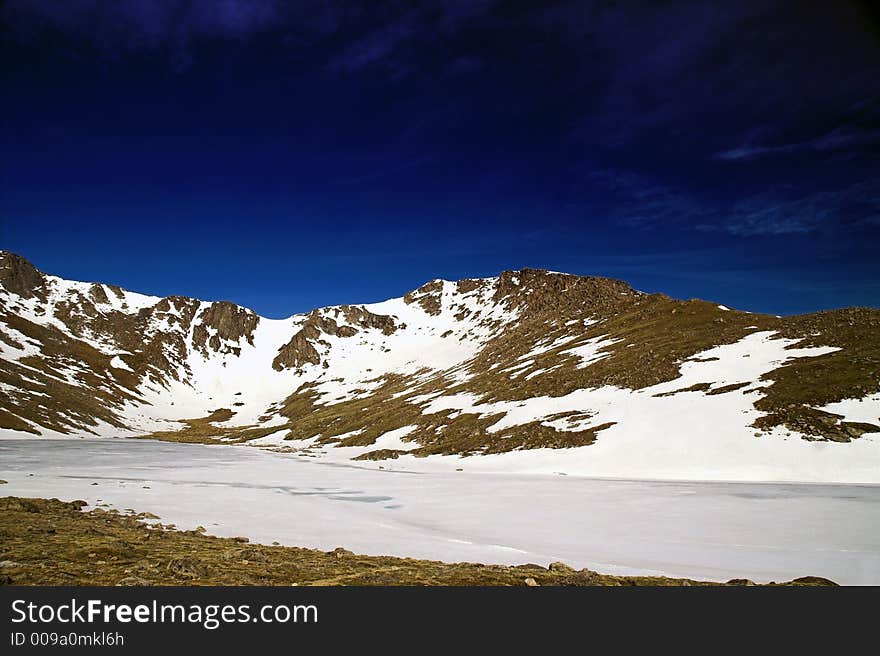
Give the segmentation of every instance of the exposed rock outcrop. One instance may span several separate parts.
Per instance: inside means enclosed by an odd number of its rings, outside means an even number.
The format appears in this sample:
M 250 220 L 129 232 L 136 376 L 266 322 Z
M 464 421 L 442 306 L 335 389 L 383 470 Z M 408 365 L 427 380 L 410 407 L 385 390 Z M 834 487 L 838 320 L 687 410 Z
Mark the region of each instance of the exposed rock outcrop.
M 346 338 L 355 336 L 359 329 L 378 329 L 385 335 L 391 335 L 397 330 L 398 325 L 393 317 L 372 313 L 362 306 L 341 305 L 337 307 L 314 310 L 308 314 L 300 329 L 279 351 L 273 362 L 273 368 L 277 370 L 300 367 L 306 364 L 321 364 L 321 357 L 315 345 L 320 342 L 322 334 Z
M 253 345 L 253 333 L 259 322 L 259 316 L 252 311 L 238 306 L 230 302 L 222 301 L 213 303 L 198 315 L 198 320 L 193 331 L 193 345 L 206 356 L 209 349 L 217 353 L 238 355 L 242 348 L 238 345 L 243 338 L 248 344 Z
M 43 301 L 46 297 L 45 283 L 43 275 L 29 262 L 21 256 L 5 251 L 0 251 L 0 285 L 8 291 L 23 298 L 30 298 L 37 297 Z
M 404 301 L 408 304 L 417 303 L 427 314 L 435 316 L 440 314 L 441 310 L 441 297 L 443 289 L 443 281 L 438 279 L 425 284 L 404 296 Z

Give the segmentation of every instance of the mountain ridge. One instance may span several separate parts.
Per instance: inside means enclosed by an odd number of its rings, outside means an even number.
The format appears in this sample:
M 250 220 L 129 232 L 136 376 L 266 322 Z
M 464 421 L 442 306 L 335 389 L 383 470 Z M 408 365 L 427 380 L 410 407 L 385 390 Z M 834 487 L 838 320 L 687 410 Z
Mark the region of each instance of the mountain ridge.
M 685 301 L 637 291 L 623 281 L 530 269 L 503 272 L 494 278 L 430 281 L 400 298 L 369 304 L 330 306 L 273 320 L 228 301 L 204 301 L 183 296 L 151 297 L 106 284 L 69 281 L 44 274 L 21 256 L 0 250 L 0 391 L 0 428 L 16 434 L 75 435 L 99 434 L 214 443 L 244 443 L 311 456 L 385 460 L 557 451 L 589 460 L 588 454 L 615 450 L 612 435 L 667 434 L 681 430 L 666 415 L 679 411 L 706 435 L 718 431 L 704 417 L 705 411 L 735 423 L 737 439 L 874 444 L 880 421 L 880 309 L 848 308 L 787 317 L 742 312 L 699 299 Z M 692 458 L 693 444 L 679 451 L 682 459 Z

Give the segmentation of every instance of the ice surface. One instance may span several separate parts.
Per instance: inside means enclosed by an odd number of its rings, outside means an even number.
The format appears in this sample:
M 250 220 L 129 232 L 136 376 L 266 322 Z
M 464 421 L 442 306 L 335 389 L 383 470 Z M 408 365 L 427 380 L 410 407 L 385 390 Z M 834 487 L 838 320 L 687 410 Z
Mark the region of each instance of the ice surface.
M 3 494 L 77 499 L 152 512 L 186 530 L 202 524 L 214 535 L 248 535 L 252 540 L 329 549 L 341 546 L 363 553 L 511 564 L 531 562 L 546 564 L 556 560 L 609 573 L 651 573 L 721 580 L 742 576 L 760 581 L 785 580 L 804 575 L 822 575 L 843 584 L 880 584 L 880 486 L 624 481 L 548 475 L 479 474 L 468 471 L 410 473 L 396 461 L 384 463 L 385 470 L 319 463 L 255 449 L 124 440 L 39 440 L 0 440 L 0 477 L 10 481 Z

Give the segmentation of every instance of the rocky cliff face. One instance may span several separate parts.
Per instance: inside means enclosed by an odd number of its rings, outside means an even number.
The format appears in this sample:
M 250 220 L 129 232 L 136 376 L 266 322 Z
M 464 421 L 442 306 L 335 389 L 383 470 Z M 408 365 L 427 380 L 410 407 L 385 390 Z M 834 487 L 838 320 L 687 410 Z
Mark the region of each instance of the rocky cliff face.
M 360 306 L 343 305 L 338 307 L 317 309 L 307 315 L 298 332 L 294 334 L 290 341 L 280 348 L 272 363 L 273 368 L 278 371 L 286 369 L 300 369 L 307 364 L 328 366 L 315 347 L 316 343 L 323 346 L 329 345 L 321 336 L 325 335 L 345 338 L 353 337 L 365 329 L 376 329 L 386 336 L 393 334 L 399 328 L 393 316 L 375 314 Z
M 210 352 L 240 355 L 241 347 L 237 345 L 244 340 L 253 347 L 253 335 L 260 319 L 253 311 L 238 306 L 229 302 L 223 301 L 212 303 L 200 312 L 198 321 L 193 327 L 192 339 L 194 347 L 205 356 L 210 357 Z
M 0 260 L 0 286 L 8 292 L 27 299 L 35 297 L 45 300 L 45 289 L 43 285 L 43 276 L 32 264 L 20 256 L 4 251 Z
M 434 280 L 400 298 L 376 304 L 329 307 L 281 320 L 269 320 L 229 302 L 206 302 L 184 297 L 153 298 L 104 284 L 72 282 L 44 274 L 18 255 L 1 252 L 0 263 L 0 429 L 32 435 L 128 435 L 192 441 L 244 442 L 319 456 L 331 453 L 373 461 L 436 455 L 480 455 L 555 449 L 600 461 L 633 449 L 663 449 L 662 458 L 687 458 L 705 448 L 753 450 L 756 439 L 770 445 L 854 441 L 880 455 L 880 333 L 880 310 L 857 308 L 785 318 L 741 312 L 701 300 L 679 301 L 660 294 L 643 294 L 621 281 L 527 269 L 486 279 Z

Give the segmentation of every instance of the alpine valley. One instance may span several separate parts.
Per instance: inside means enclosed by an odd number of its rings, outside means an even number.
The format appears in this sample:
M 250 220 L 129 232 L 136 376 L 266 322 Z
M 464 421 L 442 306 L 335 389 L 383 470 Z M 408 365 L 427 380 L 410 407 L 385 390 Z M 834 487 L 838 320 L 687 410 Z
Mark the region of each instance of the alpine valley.
M 43 273 L 19 255 L 0 251 L 0 435 L 5 438 L 129 438 L 252 446 L 363 467 L 553 473 L 615 478 L 880 483 L 880 309 L 850 308 L 786 317 L 752 313 L 701 300 L 683 300 L 638 291 L 622 281 L 537 270 L 506 271 L 493 278 L 431 281 L 401 297 L 379 303 L 325 307 L 276 321 L 229 302 L 142 295 L 109 284 L 74 282 Z

